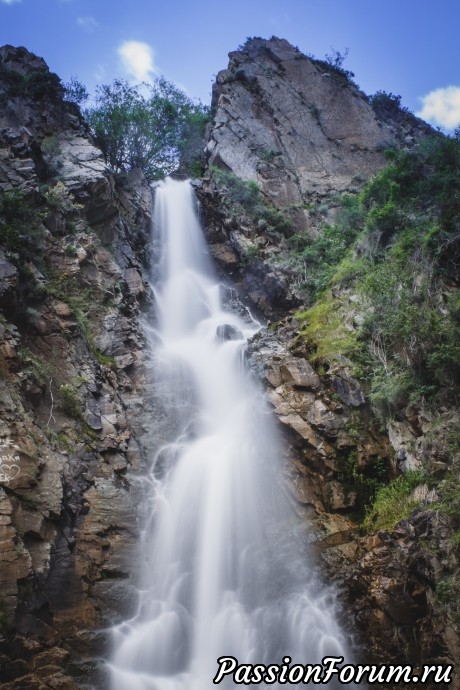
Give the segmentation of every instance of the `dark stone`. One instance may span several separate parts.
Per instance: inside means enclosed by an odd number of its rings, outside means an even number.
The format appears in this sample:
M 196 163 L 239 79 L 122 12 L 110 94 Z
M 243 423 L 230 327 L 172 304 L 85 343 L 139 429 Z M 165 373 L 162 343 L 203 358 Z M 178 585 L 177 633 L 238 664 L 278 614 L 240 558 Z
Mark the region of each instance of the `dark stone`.
M 221 342 L 232 340 L 240 340 L 244 339 L 243 333 L 236 327 L 230 324 L 224 324 L 218 326 L 216 330 L 217 339 Z
M 365 404 L 365 398 L 357 381 L 351 378 L 337 377 L 333 379 L 332 383 L 342 403 L 350 407 L 359 407 Z

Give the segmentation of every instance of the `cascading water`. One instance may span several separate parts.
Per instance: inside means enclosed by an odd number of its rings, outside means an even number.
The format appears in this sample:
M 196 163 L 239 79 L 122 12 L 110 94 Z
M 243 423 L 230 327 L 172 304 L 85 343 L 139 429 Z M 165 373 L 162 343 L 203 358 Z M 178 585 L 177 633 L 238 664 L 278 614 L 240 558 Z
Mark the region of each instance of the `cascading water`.
M 161 241 L 160 277 L 155 289 L 158 318 L 157 343 L 153 346 L 155 378 L 166 399 L 168 424 L 163 426 L 163 435 L 147 481 L 151 504 L 141 548 L 145 559 L 137 616 L 114 629 L 115 645 L 110 666 L 111 690 L 206 690 L 212 687 L 219 656 L 235 656 L 239 663 L 280 664 L 287 654 L 296 664 L 320 663 L 324 656 L 345 656 L 343 637 L 335 621 L 332 597 L 314 585 L 301 543 L 288 536 L 296 530 L 289 506 L 273 475 L 280 449 L 263 397 L 245 372 L 242 355 L 247 338 L 260 328 L 251 318 L 244 319 L 222 307 L 220 286 L 213 273 L 194 208 L 193 192 L 189 183 L 167 180 L 156 189 L 155 226 Z M 229 675 L 219 685 L 224 688 L 236 687 Z

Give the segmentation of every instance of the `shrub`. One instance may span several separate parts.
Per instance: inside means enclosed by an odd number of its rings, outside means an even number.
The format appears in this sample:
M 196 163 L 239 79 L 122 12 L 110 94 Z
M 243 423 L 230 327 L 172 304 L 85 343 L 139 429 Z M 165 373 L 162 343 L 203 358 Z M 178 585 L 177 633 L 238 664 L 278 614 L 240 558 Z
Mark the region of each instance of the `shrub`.
M 407 472 L 394 480 L 389 484 L 378 489 L 376 495 L 373 505 L 369 509 L 363 522 L 363 526 L 366 531 L 376 532 L 382 530 L 391 530 L 402 520 L 408 517 L 413 509 L 418 506 L 418 502 L 414 495 L 414 489 L 424 482 L 424 474 L 420 471 L 416 470 Z
M 69 384 L 64 384 L 59 387 L 59 395 L 60 393 L 62 407 L 67 414 L 75 419 L 79 420 L 82 419 L 82 403 L 78 396 L 74 387 Z
M 49 189 L 44 193 L 44 197 L 47 204 L 53 209 L 61 212 L 68 213 L 80 210 L 83 206 L 82 204 L 76 203 L 72 194 L 68 190 L 62 181 L 58 181 L 54 186 Z
M 210 170 L 212 177 L 216 184 L 226 196 L 230 205 L 236 205 L 255 223 L 265 222 L 268 234 L 272 230 L 283 233 L 288 232 L 291 228 L 291 221 L 285 214 L 267 203 L 260 190 L 259 186 L 255 180 L 244 181 L 230 171 L 225 170 L 212 166 Z
M 347 57 L 349 52 L 348 47 L 343 53 L 331 47 L 331 52 L 326 54 L 324 60 L 317 59 L 312 56 L 309 57 L 313 62 L 331 74 L 342 83 L 346 84 L 353 83 L 354 74 L 352 71 L 344 69 L 343 64 Z
M 0 243 L 8 249 L 17 252 L 22 256 L 32 251 L 36 254 L 37 244 L 43 235 L 43 228 L 41 224 L 44 214 L 34 206 L 31 200 L 21 190 L 12 190 L 7 192 L 0 193 Z
M 75 77 L 72 75 L 70 81 L 64 84 L 64 100 L 76 103 L 80 105 L 87 101 L 89 98 L 89 94 L 85 86 Z
M 376 111 L 380 111 L 384 110 L 391 113 L 408 112 L 407 108 L 401 106 L 401 97 L 402 96 L 380 90 L 373 95 L 369 97 L 369 101 Z
M 161 178 L 177 169 L 183 160 L 183 167 L 187 172 L 201 156 L 201 144 L 205 126 L 209 116 L 209 109 L 200 103 L 195 103 L 176 87 L 161 77 L 151 85 L 144 84 L 136 86 L 122 80 L 116 80 L 110 85 L 97 86 L 95 105 L 85 112 L 97 144 L 101 149 L 107 162 L 115 172 L 129 171 L 138 167 L 149 180 Z

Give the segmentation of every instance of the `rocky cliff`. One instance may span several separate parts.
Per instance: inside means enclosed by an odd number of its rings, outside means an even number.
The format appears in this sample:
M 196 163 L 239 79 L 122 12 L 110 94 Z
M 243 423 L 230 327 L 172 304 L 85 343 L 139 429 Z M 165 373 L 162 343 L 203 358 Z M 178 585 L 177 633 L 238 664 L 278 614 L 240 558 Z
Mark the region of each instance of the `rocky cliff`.
M 274 322 L 250 344 L 250 361 L 264 383 L 288 445 L 284 471 L 286 491 L 294 498 L 296 509 L 317 525 L 315 542 L 326 572 L 337 584 L 361 645 L 360 661 L 383 663 L 454 663 L 459 654 L 458 627 L 458 592 L 452 584 L 459 557 L 454 543 L 459 508 L 444 510 L 435 485 L 455 481 L 457 462 L 453 436 L 458 417 L 453 396 L 430 406 L 419 399 L 410 406 L 401 399 L 396 414 L 382 420 L 369 398 L 369 384 L 358 379 L 352 352 L 364 352 L 362 327 L 372 309 L 351 277 L 362 259 L 371 255 L 369 235 L 380 253 L 395 240 L 396 214 L 384 229 L 373 221 L 371 208 L 367 227 L 353 255 L 343 237 L 333 230 L 343 214 L 349 214 L 340 227 L 353 234 L 362 221 L 352 200 L 375 173 L 387 166 L 386 149 L 408 153 L 435 132 L 401 107 L 389 95 L 367 98 L 342 68 L 304 56 L 284 40 L 255 38 L 230 55 L 229 67 L 218 74 L 213 93 L 213 119 L 209 127 L 206 151 L 209 167 L 198 191 L 213 255 L 222 269 L 261 313 Z M 408 470 L 417 481 L 406 516 L 390 528 L 362 527 L 362 517 L 378 489 Z M 415 272 L 411 295 L 423 281 L 432 281 L 432 291 L 437 291 L 436 313 L 447 313 L 443 305 L 454 286 L 449 277 L 447 288 L 409 252 L 405 270 Z M 336 281 L 318 281 L 323 294 L 313 280 L 330 256 L 334 256 Z M 368 348 L 384 357 L 373 339 Z M 443 588 L 452 596 L 452 607 L 447 606 Z
M 71 688 L 77 685 L 66 676 L 66 666 L 101 652 L 96 632 L 121 611 L 129 611 L 133 601 L 129 583 L 138 529 L 135 511 L 139 502 L 139 485 L 134 482 L 145 452 L 145 344 L 138 314 L 146 307 L 146 257 L 151 220 L 151 190 L 140 175 L 113 176 L 105 166 L 101 153 L 93 146 L 77 106 L 65 102 L 58 77 L 50 73 L 45 63 L 24 49 L 6 46 L 0 50 L 0 189 L 1 193 L 0 316 L 0 441 L 2 448 L 0 487 L 0 605 L 1 609 L 0 670 L 3 688 Z M 74 664 L 73 673 L 78 676 L 81 668 Z
M 220 216 L 225 208 L 225 232 L 210 234 L 214 257 L 238 278 L 238 262 L 245 262 L 245 269 L 239 277 L 242 289 L 265 313 L 281 315 L 287 306 L 303 303 L 309 298 L 301 284 L 305 268 L 293 265 L 289 258 L 289 237 L 301 231 L 311 238 L 318 237 L 325 225 L 335 222 L 342 192 L 357 193 L 371 176 L 386 164 L 385 151 L 392 147 L 410 148 L 432 131 L 427 124 L 397 107 L 391 99 L 369 99 L 351 80 L 345 71 L 326 62 L 307 57 L 284 40 L 274 38 L 270 40 L 250 39 L 240 51 L 230 53 L 229 67 L 218 74 L 213 90 L 212 109 L 214 116 L 208 130 L 206 157 L 212 174 L 208 186 L 208 226 L 212 225 L 212 198 L 216 199 Z M 260 190 L 261 201 L 273 211 L 268 213 L 249 204 L 243 192 L 235 189 L 235 178 Z M 242 207 L 234 219 L 235 204 L 242 201 Z M 224 172 L 217 178 L 214 168 Z
M 213 90 L 212 106 L 215 112 L 206 149 L 209 163 L 229 168 L 242 180 L 258 180 L 263 190 L 277 206 L 288 206 L 296 203 L 317 202 L 341 192 L 355 190 L 378 169 L 384 165 L 384 150 L 398 142 L 409 146 L 429 128 L 414 116 L 399 119 L 374 110 L 368 99 L 350 79 L 342 68 L 307 57 L 285 40 L 274 38 L 268 41 L 256 38 L 248 41 L 241 50 L 230 53 L 229 67 L 218 74 Z

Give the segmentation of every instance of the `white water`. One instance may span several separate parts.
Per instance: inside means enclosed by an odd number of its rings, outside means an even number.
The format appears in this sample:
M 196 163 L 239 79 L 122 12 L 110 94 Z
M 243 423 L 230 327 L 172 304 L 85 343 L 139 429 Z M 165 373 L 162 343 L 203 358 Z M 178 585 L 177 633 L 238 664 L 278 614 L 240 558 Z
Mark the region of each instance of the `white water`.
M 342 635 L 335 620 L 333 598 L 314 584 L 302 544 L 292 537 L 296 525 L 274 476 L 281 449 L 260 393 L 245 373 L 242 356 L 246 338 L 258 331 L 259 324 L 223 310 L 219 286 L 207 257 L 202 232 L 195 214 L 190 183 L 167 180 L 156 190 L 155 227 L 161 242 L 160 280 L 155 288 L 158 317 L 158 343 L 154 346 L 156 383 L 164 398 L 165 420 L 161 427 L 163 437 L 147 481 L 152 503 L 142 545 L 144 561 L 139 609 L 135 617 L 114 630 L 115 644 L 110 666 L 111 690 L 209 690 L 217 670 L 217 657 L 234 655 L 240 663 L 282 664 L 282 656 L 290 655 L 293 664 L 320 663 L 323 656 L 346 656 Z M 232 341 L 217 337 L 218 326 L 234 326 Z M 238 687 L 228 678 L 219 685 L 223 688 Z

